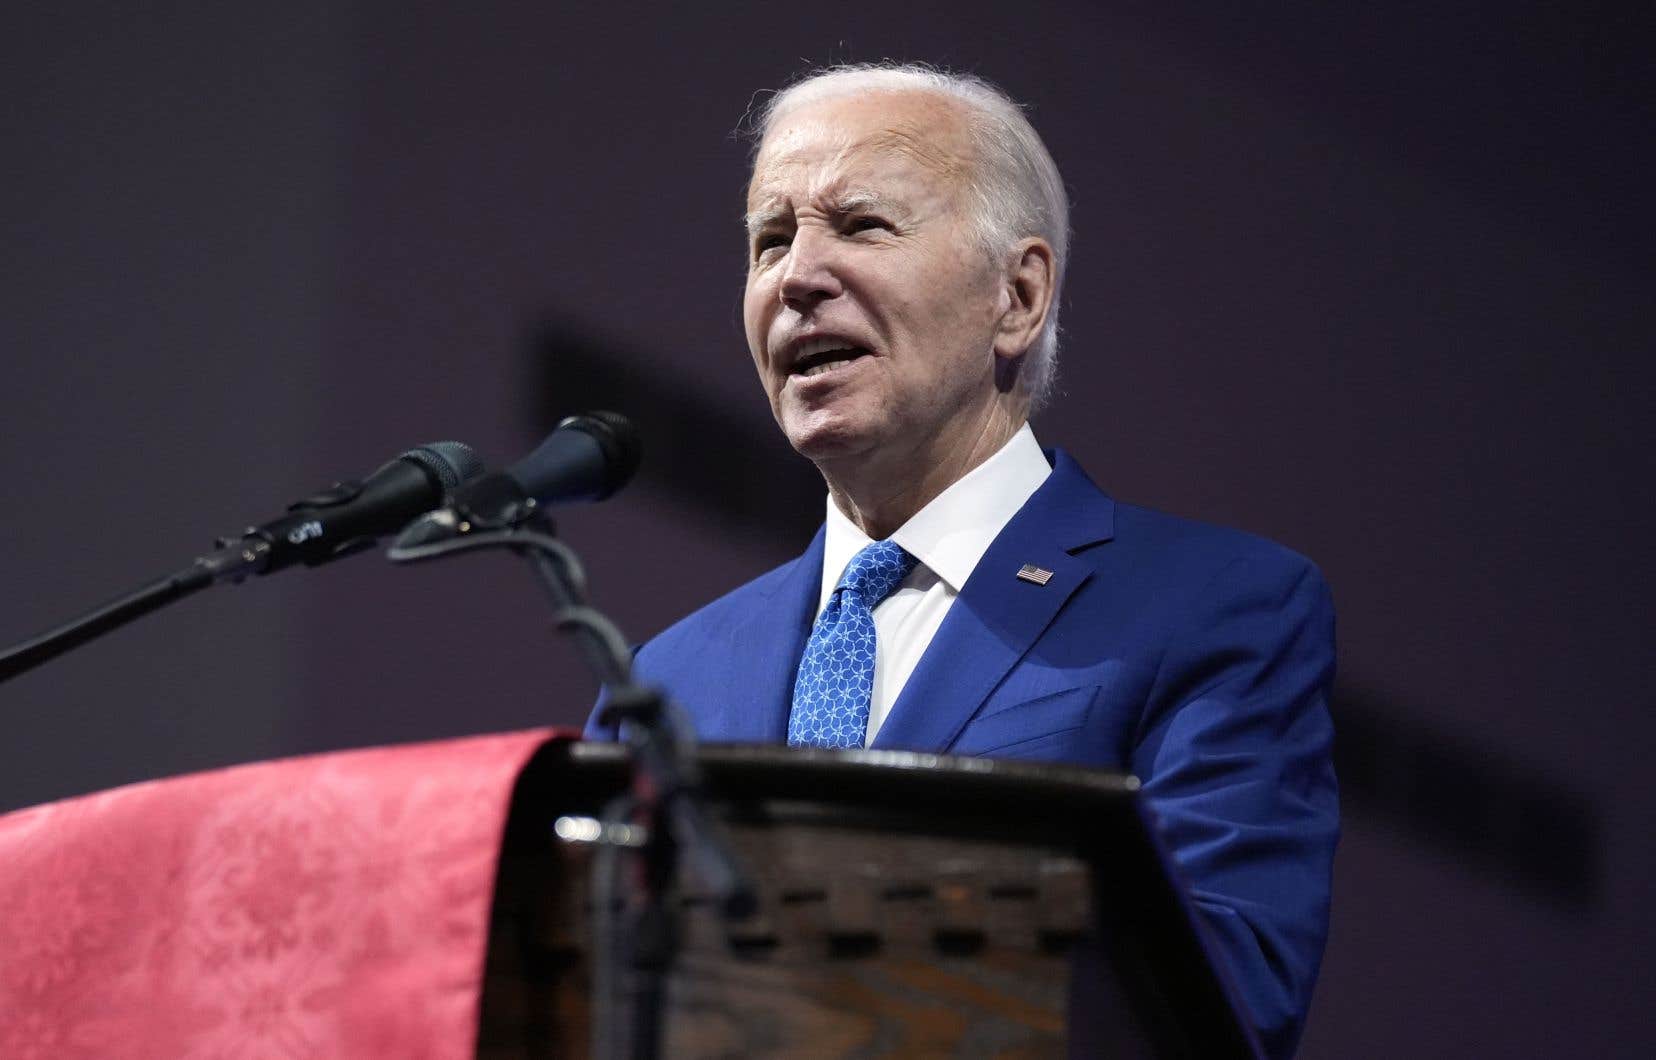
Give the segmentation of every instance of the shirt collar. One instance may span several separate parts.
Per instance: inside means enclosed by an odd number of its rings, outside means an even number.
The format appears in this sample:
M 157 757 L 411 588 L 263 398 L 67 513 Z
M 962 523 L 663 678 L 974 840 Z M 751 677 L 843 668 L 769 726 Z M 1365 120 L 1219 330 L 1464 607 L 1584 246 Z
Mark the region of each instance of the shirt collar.
M 890 536 L 958 595 L 992 541 L 1052 471 L 1027 422 L 997 452 L 946 489 Z M 849 561 L 872 541 L 828 498 L 827 506 L 823 572 L 819 609 L 825 606 Z

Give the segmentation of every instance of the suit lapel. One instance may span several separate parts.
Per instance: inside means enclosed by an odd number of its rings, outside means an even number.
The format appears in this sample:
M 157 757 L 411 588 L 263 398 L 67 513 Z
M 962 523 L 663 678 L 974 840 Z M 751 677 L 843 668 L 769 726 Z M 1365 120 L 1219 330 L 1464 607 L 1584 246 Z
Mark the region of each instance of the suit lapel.
M 1014 665 L 1027 653 L 1078 589 L 1092 576 L 1092 566 L 1071 553 L 1113 536 L 1113 502 L 1093 485 L 1068 456 L 1060 450 L 1054 452 L 1054 472 L 994 540 L 976 567 L 876 736 L 872 747 L 940 752 L 946 749 Z M 1018 579 L 1017 570 L 1029 563 L 1054 573 L 1044 586 Z
M 816 613 L 821 589 L 821 574 L 825 535 L 820 528 L 808 549 L 787 570 L 760 604 L 750 610 L 731 632 L 732 656 L 739 663 L 728 670 L 735 680 L 726 692 L 725 724 L 704 738 L 721 741 L 785 743 L 794 681 L 802 651 Z

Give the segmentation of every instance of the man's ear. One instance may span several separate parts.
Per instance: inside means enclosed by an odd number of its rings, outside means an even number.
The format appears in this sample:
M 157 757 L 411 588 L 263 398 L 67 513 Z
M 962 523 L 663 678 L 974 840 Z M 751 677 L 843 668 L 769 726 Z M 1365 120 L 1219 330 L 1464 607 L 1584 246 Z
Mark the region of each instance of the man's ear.
M 993 349 L 998 357 L 1011 360 L 1019 359 L 1034 345 L 1050 312 L 1056 280 L 1056 263 L 1052 248 L 1043 238 L 1031 237 L 1018 244 L 1004 280 L 1003 298 L 1006 306 L 998 323 Z

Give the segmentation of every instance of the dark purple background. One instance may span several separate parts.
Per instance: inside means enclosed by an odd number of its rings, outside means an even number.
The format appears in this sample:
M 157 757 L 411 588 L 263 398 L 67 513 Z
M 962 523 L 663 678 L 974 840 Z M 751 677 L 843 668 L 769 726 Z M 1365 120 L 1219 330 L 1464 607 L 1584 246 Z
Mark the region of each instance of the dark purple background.
M 0 641 L 17 640 L 151 576 L 333 477 L 362 472 L 409 443 L 456 436 L 503 462 L 589 393 L 546 386 L 581 357 L 545 363 L 577 334 L 587 363 L 633 374 L 750 450 L 708 446 L 688 476 L 646 478 L 614 503 L 561 520 L 594 571 L 596 596 L 636 638 L 797 550 L 800 515 L 696 503 L 732 487 L 801 495 L 750 477 L 787 458 L 753 378 L 739 328 L 744 146 L 730 135 L 755 90 L 780 85 L 806 61 L 921 57 L 985 74 L 1028 102 L 1072 189 L 1076 237 L 1065 302 L 1064 394 L 1036 431 L 1069 449 L 1117 496 L 1276 537 L 1321 563 L 1340 607 L 1342 755 L 1349 809 L 1329 955 L 1305 1045 L 1306 1056 L 1641 1055 L 1656 1035 L 1646 987 L 1656 921 L 1647 909 L 1656 795 L 1646 778 L 1655 729 L 1649 667 L 1651 412 L 1650 22 L 1613 6 L 1282 3 L 1244 15 L 1234 5 L 1086 3 L 665 7 L 373 3 L 196 4 L 13 13 L 0 47 L 7 194 L 0 215 L 8 279 L 0 299 L 5 465 Z M 200 596 L 1 688 L 0 809 L 237 760 L 581 719 L 593 690 L 525 573 L 504 557 L 404 570 L 367 558 Z

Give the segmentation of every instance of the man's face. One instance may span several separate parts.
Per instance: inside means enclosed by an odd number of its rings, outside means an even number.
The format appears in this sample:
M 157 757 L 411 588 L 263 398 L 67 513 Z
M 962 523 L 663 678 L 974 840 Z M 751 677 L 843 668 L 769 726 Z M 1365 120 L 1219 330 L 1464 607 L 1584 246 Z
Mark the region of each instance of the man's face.
M 883 92 L 804 103 L 778 118 L 760 148 L 749 189 L 749 265 L 744 303 L 746 337 L 777 421 L 796 450 L 818 462 L 879 454 L 936 452 L 937 444 L 970 446 L 995 400 L 993 340 L 1005 296 L 974 231 L 967 197 L 972 153 L 958 105 L 929 92 Z

